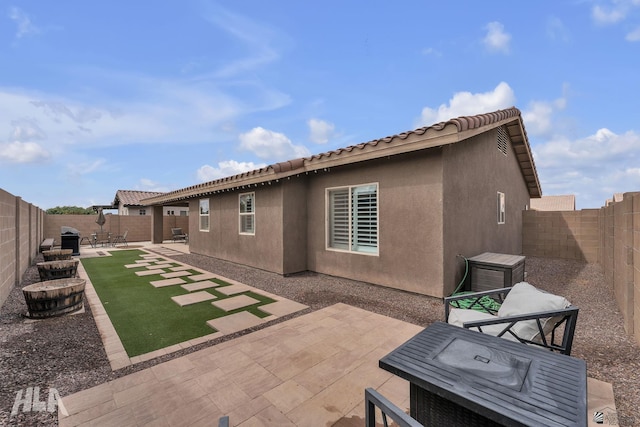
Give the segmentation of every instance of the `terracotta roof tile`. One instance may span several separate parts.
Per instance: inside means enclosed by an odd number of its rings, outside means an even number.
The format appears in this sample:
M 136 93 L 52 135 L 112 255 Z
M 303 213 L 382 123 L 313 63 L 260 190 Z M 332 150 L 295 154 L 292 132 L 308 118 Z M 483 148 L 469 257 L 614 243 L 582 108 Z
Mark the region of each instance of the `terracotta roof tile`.
M 531 197 L 539 197 L 541 192 L 537 174 L 520 111 L 514 107 L 474 116 L 464 116 L 390 136 L 301 158 L 281 162 L 248 172 L 188 187 L 158 196 L 149 196 L 151 200 L 146 200 L 145 203 L 154 204 L 167 204 L 173 201 L 177 201 L 242 187 L 246 185 L 254 185 L 284 178 L 288 176 L 326 169 L 330 163 L 344 160 L 344 164 L 357 160 L 358 154 L 380 150 L 380 156 L 383 150 L 392 148 L 399 152 L 440 146 L 473 136 L 466 133 L 476 130 L 480 132 L 482 127 L 489 126 L 497 127 L 501 123 L 506 124 L 520 163 L 523 176 L 528 186 Z M 410 144 L 416 140 L 426 138 L 431 145 Z M 467 135 L 451 139 L 443 138 L 455 132 Z M 451 129 L 452 125 L 456 132 Z
M 133 190 L 118 190 L 115 197 L 113 205 L 116 206 L 120 204 L 124 206 L 147 206 L 139 201 L 143 199 L 160 196 L 166 193 L 161 192 L 139 191 Z

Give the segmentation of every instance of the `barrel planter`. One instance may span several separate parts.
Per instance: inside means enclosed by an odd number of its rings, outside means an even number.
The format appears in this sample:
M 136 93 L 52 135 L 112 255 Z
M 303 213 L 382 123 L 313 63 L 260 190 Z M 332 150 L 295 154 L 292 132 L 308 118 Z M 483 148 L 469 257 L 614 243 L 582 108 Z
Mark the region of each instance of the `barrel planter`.
M 39 319 L 57 316 L 77 311 L 83 307 L 83 299 L 86 280 L 77 278 L 65 278 L 40 282 L 29 285 L 23 288 L 23 293 L 28 309 L 27 317 Z
M 70 260 L 72 257 L 73 249 L 57 249 L 55 250 L 43 251 L 44 262 L 45 261 Z
M 37 263 L 37 266 L 41 281 L 45 281 L 66 278 L 72 278 L 76 277 L 77 269 L 79 262 L 78 260 L 61 260 L 57 261 L 50 261 Z

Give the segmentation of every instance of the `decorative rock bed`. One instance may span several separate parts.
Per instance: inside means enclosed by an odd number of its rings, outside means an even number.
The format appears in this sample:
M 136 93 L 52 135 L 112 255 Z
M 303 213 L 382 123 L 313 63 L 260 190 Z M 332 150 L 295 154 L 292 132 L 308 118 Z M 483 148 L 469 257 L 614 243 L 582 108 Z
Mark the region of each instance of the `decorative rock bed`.
M 57 316 L 73 312 L 79 310 L 83 307 L 83 299 L 86 280 L 77 278 L 66 278 L 39 282 L 27 286 L 22 289 L 23 293 L 28 309 L 27 317 L 38 319 Z
M 52 261 L 36 263 L 41 281 L 46 281 L 65 278 L 72 278 L 76 277 L 79 260 L 60 260 L 58 261 Z
M 71 260 L 72 255 L 73 251 L 72 249 L 58 249 L 54 250 L 43 251 L 42 253 L 45 261 Z

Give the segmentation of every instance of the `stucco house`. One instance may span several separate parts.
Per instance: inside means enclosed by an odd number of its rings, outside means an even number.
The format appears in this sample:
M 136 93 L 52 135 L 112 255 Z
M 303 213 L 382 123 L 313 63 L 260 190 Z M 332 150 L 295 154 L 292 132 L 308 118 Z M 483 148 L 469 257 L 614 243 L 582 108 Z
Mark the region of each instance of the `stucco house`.
M 157 197 L 166 193 L 156 192 L 132 190 L 117 190 L 111 209 L 118 209 L 118 215 L 151 215 L 151 210 L 149 206 L 141 202 L 141 200 L 152 197 Z M 184 216 L 188 215 L 188 209 L 184 206 L 164 206 L 163 209 L 164 215 L 173 215 Z
M 540 198 L 532 198 L 530 201 L 530 209 L 540 211 L 575 211 L 576 203 L 575 195 L 555 195 L 551 196 L 543 196 Z
M 190 251 L 285 275 L 306 271 L 328 274 L 439 297 L 451 294 L 463 274 L 463 263 L 458 254 L 470 257 L 486 251 L 513 254 L 522 254 L 522 211 L 528 208 L 530 198 L 541 197 L 541 189 L 520 111 L 514 107 L 490 113 L 458 118 L 388 137 L 308 157 L 283 162 L 245 173 L 177 190 L 143 200 L 146 205 L 153 205 L 152 234 L 154 242 L 162 241 L 162 205 L 188 204 L 190 213 Z

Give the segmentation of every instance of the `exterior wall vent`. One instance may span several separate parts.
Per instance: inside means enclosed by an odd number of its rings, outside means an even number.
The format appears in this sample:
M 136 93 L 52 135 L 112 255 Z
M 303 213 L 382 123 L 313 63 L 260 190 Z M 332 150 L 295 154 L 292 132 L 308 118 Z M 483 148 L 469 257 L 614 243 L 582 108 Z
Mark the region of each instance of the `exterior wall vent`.
M 505 129 L 504 126 L 500 126 L 502 127 L 497 128 L 497 142 L 498 148 L 506 157 L 507 153 L 507 148 L 510 140 L 508 134 Z

